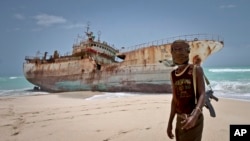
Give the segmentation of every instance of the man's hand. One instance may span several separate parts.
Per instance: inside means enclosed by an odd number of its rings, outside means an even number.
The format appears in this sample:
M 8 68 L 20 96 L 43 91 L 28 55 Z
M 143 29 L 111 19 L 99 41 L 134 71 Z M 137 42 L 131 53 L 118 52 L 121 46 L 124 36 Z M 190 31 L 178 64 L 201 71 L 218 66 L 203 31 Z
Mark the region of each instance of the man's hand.
M 194 116 L 192 115 L 188 117 L 181 122 L 183 124 L 184 124 L 181 129 L 183 130 L 186 129 L 187 130 L 195 126 L 195 125 L 197 118 Z
M 167 134 L 170 139 L 173 139 L 174 138 L 174 134 L 172 132 L 172 125 L 170 123 L 167 128 Z
M 187 117 L 180 123 L 184 124 L 181 129 L 186 129 L 187 130 L 195 126 L 196 122 L 198 118 L 201 113 L 200 114 L 201 110 L 194 109 L 192 113 L 190 114 L 192 115 Z

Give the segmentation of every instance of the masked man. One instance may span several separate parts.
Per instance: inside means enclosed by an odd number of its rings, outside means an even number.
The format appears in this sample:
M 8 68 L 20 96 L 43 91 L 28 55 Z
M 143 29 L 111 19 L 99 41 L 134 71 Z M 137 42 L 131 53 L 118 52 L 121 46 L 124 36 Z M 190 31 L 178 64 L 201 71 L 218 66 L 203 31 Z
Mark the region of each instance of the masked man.
M 177 114 L 175 133 L 176 141 L 201 141 L 203 128 L 203 119 L 202 108 L 204 104 L 205 100 L 205 88 L 203 76 L 203 69 L 199 66 L 194 67 L 194 65 L 188 63 L 189 59 L 190 48 L 188 43 L 184 40 L 177 40 L 172 43 L 171 48 L 171 52 L 173 60 L 174 65 L 179 66 L 171 72 L 172 83 L 173 97 L 172 95 L 171 109 L 167 129 L 167 134 L 169 138 L 173 139 L 174 135 L 172 131 L 172 123 L 175 116 Z M 196 80 L 195 86 L 194 88 L 194 83 L 193 79 L 197 79 Z

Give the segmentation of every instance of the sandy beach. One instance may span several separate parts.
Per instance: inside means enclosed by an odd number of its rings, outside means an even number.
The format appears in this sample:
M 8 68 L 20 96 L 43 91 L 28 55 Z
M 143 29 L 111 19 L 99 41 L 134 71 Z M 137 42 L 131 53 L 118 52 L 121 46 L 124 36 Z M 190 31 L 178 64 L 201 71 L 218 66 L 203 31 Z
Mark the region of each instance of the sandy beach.
M 98 92 L 72 92 L 66 93 L 43 95 L 34 96 L 12 97 L 4 97 L 0 98 L 0 125 L 1 141 L 165 141 L 170 140 L 166 134 L 166 128 L 170 110 L 171 94 L 153 95 L 143 95 L 109 99 L 85 100 L 85 98 L 98 94 L 103 94 Z M 208 110 L 204 108 L 204 112 L 205 122 L 203 136 L 203 141 L 217 141 L 215 140 L 225 141 L 229 141 L 229 124 L 249 124 L 250 114 L 248 107 L 250 107 L 250 102 L 225 99 L 220 98 L 219 102 L 212 101 L 217 114 L 216 118 L 210 117 Z

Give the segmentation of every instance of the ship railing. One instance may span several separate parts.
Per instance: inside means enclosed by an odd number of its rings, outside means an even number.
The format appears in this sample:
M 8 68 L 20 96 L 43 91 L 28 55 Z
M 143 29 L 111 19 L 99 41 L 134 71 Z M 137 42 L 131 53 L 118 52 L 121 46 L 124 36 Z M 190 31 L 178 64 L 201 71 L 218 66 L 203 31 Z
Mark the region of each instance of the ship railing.
M 120 49 L 120 52 L 126 52 L 130 51 L 147 47 L 152 46 L 159 46 L 165 44 L 170 44 L 174 41 L 177 40 L 181 40 L 192 41 L 207 40 L 214 41 L 223 42 L 224 39 L 219 35 L 215 34 L 191 34 L 187 35 L 183 35 L 171 37 L 158 40 L 155 40 L 150 42 L 139 44 L 134 46 L 126 47 L 122 47 L 124 48 Z
M 25 60 L 42 60 L 42 57 L 37 56 L 33 57 L 35 56 L 25 56 Z
M 97 41 L 93 41 L 95 42 L 88 43 L 82 42 L 84 43 L 74 43 L 73 45 L 73 49 L 78 50 L 76 49 L 80 49 L 86 47 L 90 47 L 94 44 L 98 45 L 96 46 L 101 46 L 114 49 L 114 50 L 118 51 L 120 50 L 113 45 L 115 44 L 108 44 L 108 43 L 104 41 L 103 42 Z

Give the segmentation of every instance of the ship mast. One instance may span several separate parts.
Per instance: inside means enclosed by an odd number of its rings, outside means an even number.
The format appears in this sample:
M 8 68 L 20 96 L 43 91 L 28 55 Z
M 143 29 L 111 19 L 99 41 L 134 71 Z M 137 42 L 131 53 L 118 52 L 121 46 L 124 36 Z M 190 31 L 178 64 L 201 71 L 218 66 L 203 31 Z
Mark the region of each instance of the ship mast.
M 98 31 L 98 42 L 100 42 L 101 31 Z
M 88 30 L 85 32 L 87 36 L 89 41 L 94 41 L 95 36 L 94 38 L 93 33 L 94 32 L 89 32 L 90 27 L 89 29 L 89 27 L 90 23 L 88 21 L 86 29 Z
M 86 26 L 87 31 L 84 33 L 88 33 L 90 24 L 90 22 L 87 22 L 87 28 Z

